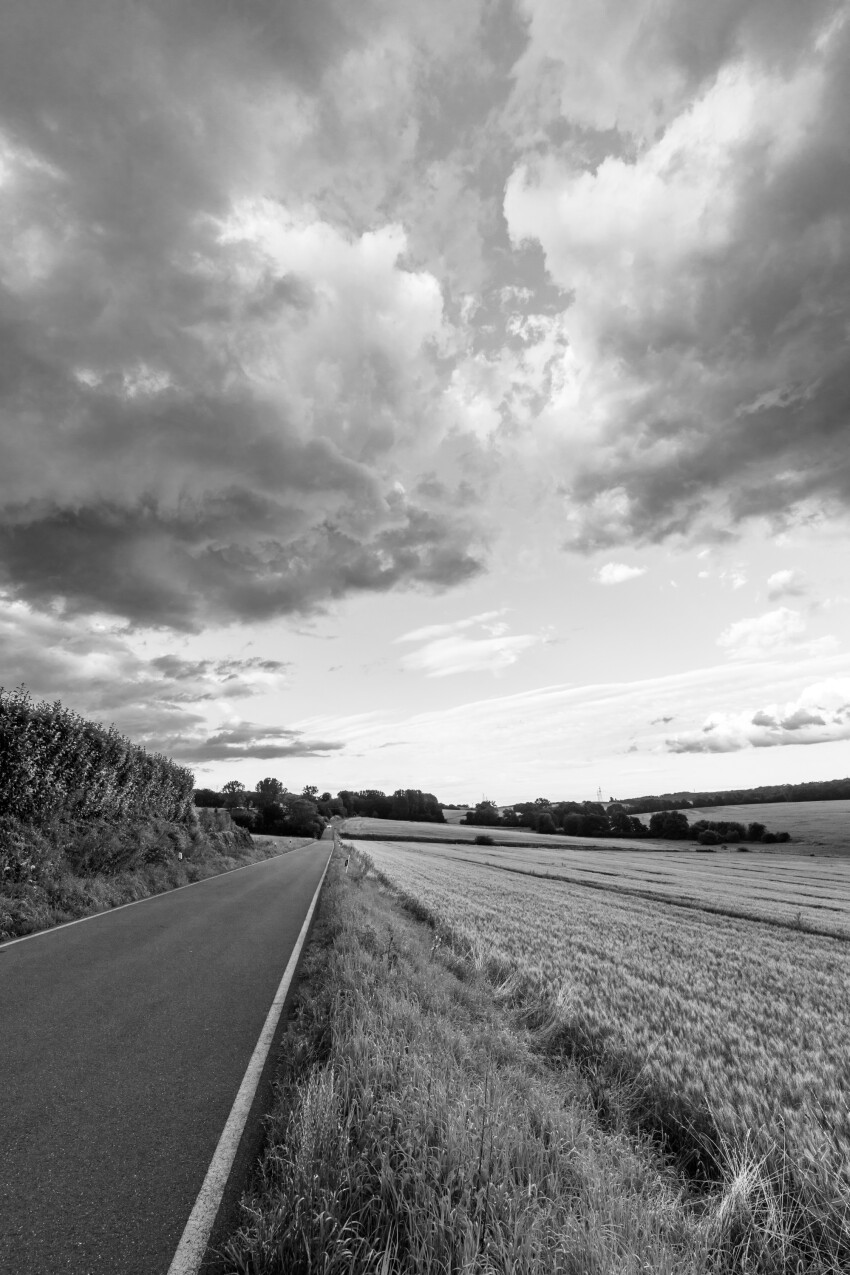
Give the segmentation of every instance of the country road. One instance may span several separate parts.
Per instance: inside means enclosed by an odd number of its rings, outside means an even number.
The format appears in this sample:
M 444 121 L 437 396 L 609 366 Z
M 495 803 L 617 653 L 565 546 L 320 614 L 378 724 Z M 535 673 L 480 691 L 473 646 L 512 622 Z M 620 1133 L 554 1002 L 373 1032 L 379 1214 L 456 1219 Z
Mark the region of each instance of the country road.
M 10 1275 L 166 1275 L 332 847 L 324 841 L 83 922 L 0 946 L 0 1273 Z M 259 1115 L 267 1108 L 274 1054 L 272 1049 L 225 1199 L 216 1238 L 238 1199 L 237 1181 L 259 1139 Z

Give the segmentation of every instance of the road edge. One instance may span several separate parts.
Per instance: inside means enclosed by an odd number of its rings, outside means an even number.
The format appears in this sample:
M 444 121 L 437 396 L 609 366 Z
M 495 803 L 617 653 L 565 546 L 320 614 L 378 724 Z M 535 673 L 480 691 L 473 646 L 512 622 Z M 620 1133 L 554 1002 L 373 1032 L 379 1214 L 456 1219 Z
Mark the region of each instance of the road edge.
M 277 990 L 201 1187 L 166 1275 L 198 1275 L 205 1258 L 209 1242 L 245 1128 L 299 960 L 304 947 L 333 854 L 335 844 L 331 849 L 302 926 Z

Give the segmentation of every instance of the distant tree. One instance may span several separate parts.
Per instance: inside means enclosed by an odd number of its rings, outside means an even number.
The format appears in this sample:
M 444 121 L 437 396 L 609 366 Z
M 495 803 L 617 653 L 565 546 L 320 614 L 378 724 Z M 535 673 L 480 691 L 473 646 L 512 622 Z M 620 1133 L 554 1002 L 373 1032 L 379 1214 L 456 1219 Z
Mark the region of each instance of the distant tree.
M 302 796 L 309 800 L 314 801 L 318 795 L 318 787 L 315 785 L 305 785 L 302 789 Z
M 285 790 L 283 783 L 275 777 L 267 777 L 260 780 L 255 787 L 255 791 L 260 804 L 267 804 L 278 800 L 280 796 Z
M 550 811 L 544 811 L 539 818 L 537 826 L 537 831 L 544 834 L 551 834 L 556 832 L 556 827 Z
M 481 800 L 473 809 L 469 810 L 461 822 L 468 825 L 485 826 L 497 826 L 500 822 L 499 810 L 495 802 L 490 800 Z
M 687 817 L 682 812 L 674 811 L 658 812 L 653 814 L 650 819 L 649 830 L 651 836 L 667 839 L 686 839 L 689 835 L 690 829 Z
M 196 789 L 194 795 L 194 803 L 196 807 L 203 808 L 210 808 L 220 806 L 224 804 L 221 792 L 209 789 Z
M 239 799 L 241 793 L 245 792 L 245 785 L 234 779 L 227 782 L 223 785 L 221 790 L 226 799 L 225 804 L 229 806 L 236 806 L 240 804 Z
M 408 820 L 411 818 L 410 803 L 406 791 L 400 789 L 395 791 L 392 798 L 391 817 L 396 820 Z

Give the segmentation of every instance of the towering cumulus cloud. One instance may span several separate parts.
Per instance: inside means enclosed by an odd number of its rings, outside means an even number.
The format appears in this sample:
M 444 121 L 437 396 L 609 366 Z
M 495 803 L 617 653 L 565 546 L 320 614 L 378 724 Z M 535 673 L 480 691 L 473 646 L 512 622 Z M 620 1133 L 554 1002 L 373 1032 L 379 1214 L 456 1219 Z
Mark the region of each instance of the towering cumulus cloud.
M 210 620 L 248 619 L 301 610 L 353 591 L 419 583 L 442 588 L 479 570 L 478 534 L 451 510 L 451 499 L 407 493 L 421 451 L 436 447 L 445 425 L 435 408 L 445 330 L 440 286 L 432 274 L 405 265 L 406 233 L 386 217 L 330 221 L 306 196 L 321 190 L 321 146 L 333 149 L 334 128 L 320 117 L 344 91 L 345 60 L 358 52 L 358 33 L 332 6 L 195 4 L 13 1 L 0 50 L 0 445 L 0 583 L 35 605 L 61 600 L 68 611 L 98 609 L 142 623 L 193 629 Z
M 649 3 L 527 0 L 530 42 L 518 65 L 515 108 L 520 118 L 569 122 L 571 144 L 546 145 L 516 165 L 507 185 L 505 211 L 513 242 L 538 241 L 553 279 L 574 295 L 565 326 L 576 370 L 568 395 L 551 406 L 553 419 L 586 442 L 570 478 L 573 545 L 586 549 L 695 531 L 715 537 L 754 513 L 780 520 L 793 510 L 845 508 L 850 500 L 850 454 L 846 440 L 850 395 L 847 326 L 850 291 L 850 33 L 847 6 L 827 0 L 698 4 L 691 0 Z

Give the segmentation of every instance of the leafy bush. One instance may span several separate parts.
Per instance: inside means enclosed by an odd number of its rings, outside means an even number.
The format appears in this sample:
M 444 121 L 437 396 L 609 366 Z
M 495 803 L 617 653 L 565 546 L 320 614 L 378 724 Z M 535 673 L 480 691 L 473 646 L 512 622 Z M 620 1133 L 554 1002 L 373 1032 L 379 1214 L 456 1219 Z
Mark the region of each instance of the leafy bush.
M 261 820 L 261 812 L 250 809 L 234 809 L 229 812 L 232 821 L 238 826 L 246 829 L 251 832 L 256 830 Z
M 51 840 L 39 831 L 26 828 L 11 816 L 0 816 L 0 887 L 10 887 L 39 884 L 54 877 L 59 869 L 62 857 L 61 852 Z
M 58 817 L 81 820 L 141 818 L 184 819 L 192 803 L 194 780 L 192 772 L 131 742 L 112 727 L 107 729 L 56 703 L 33 701 L 25 687 L 7 693 L 0 686 L 0 815 L 11 815 L 30 824 L 43 825 Z
M 307 837 L 320 837 L 326 825 L 326 820 L 319 814 L 316 803 L 308 799 L 287 794 L 281 801 L 270 803 L 259 812 L 259 819 L 254 827 L 255 831 L 268 835 Z
M 712 830 L 708 829 L 701 832 L 697 839 L 699 844 L 703 846 L 720 844 L 721 840 L 719 834 Z
M 480 834 L 475 836 L 474 841 L 475 845 L 490 846 L 494 845 L 494 838 L 486 834 Z

